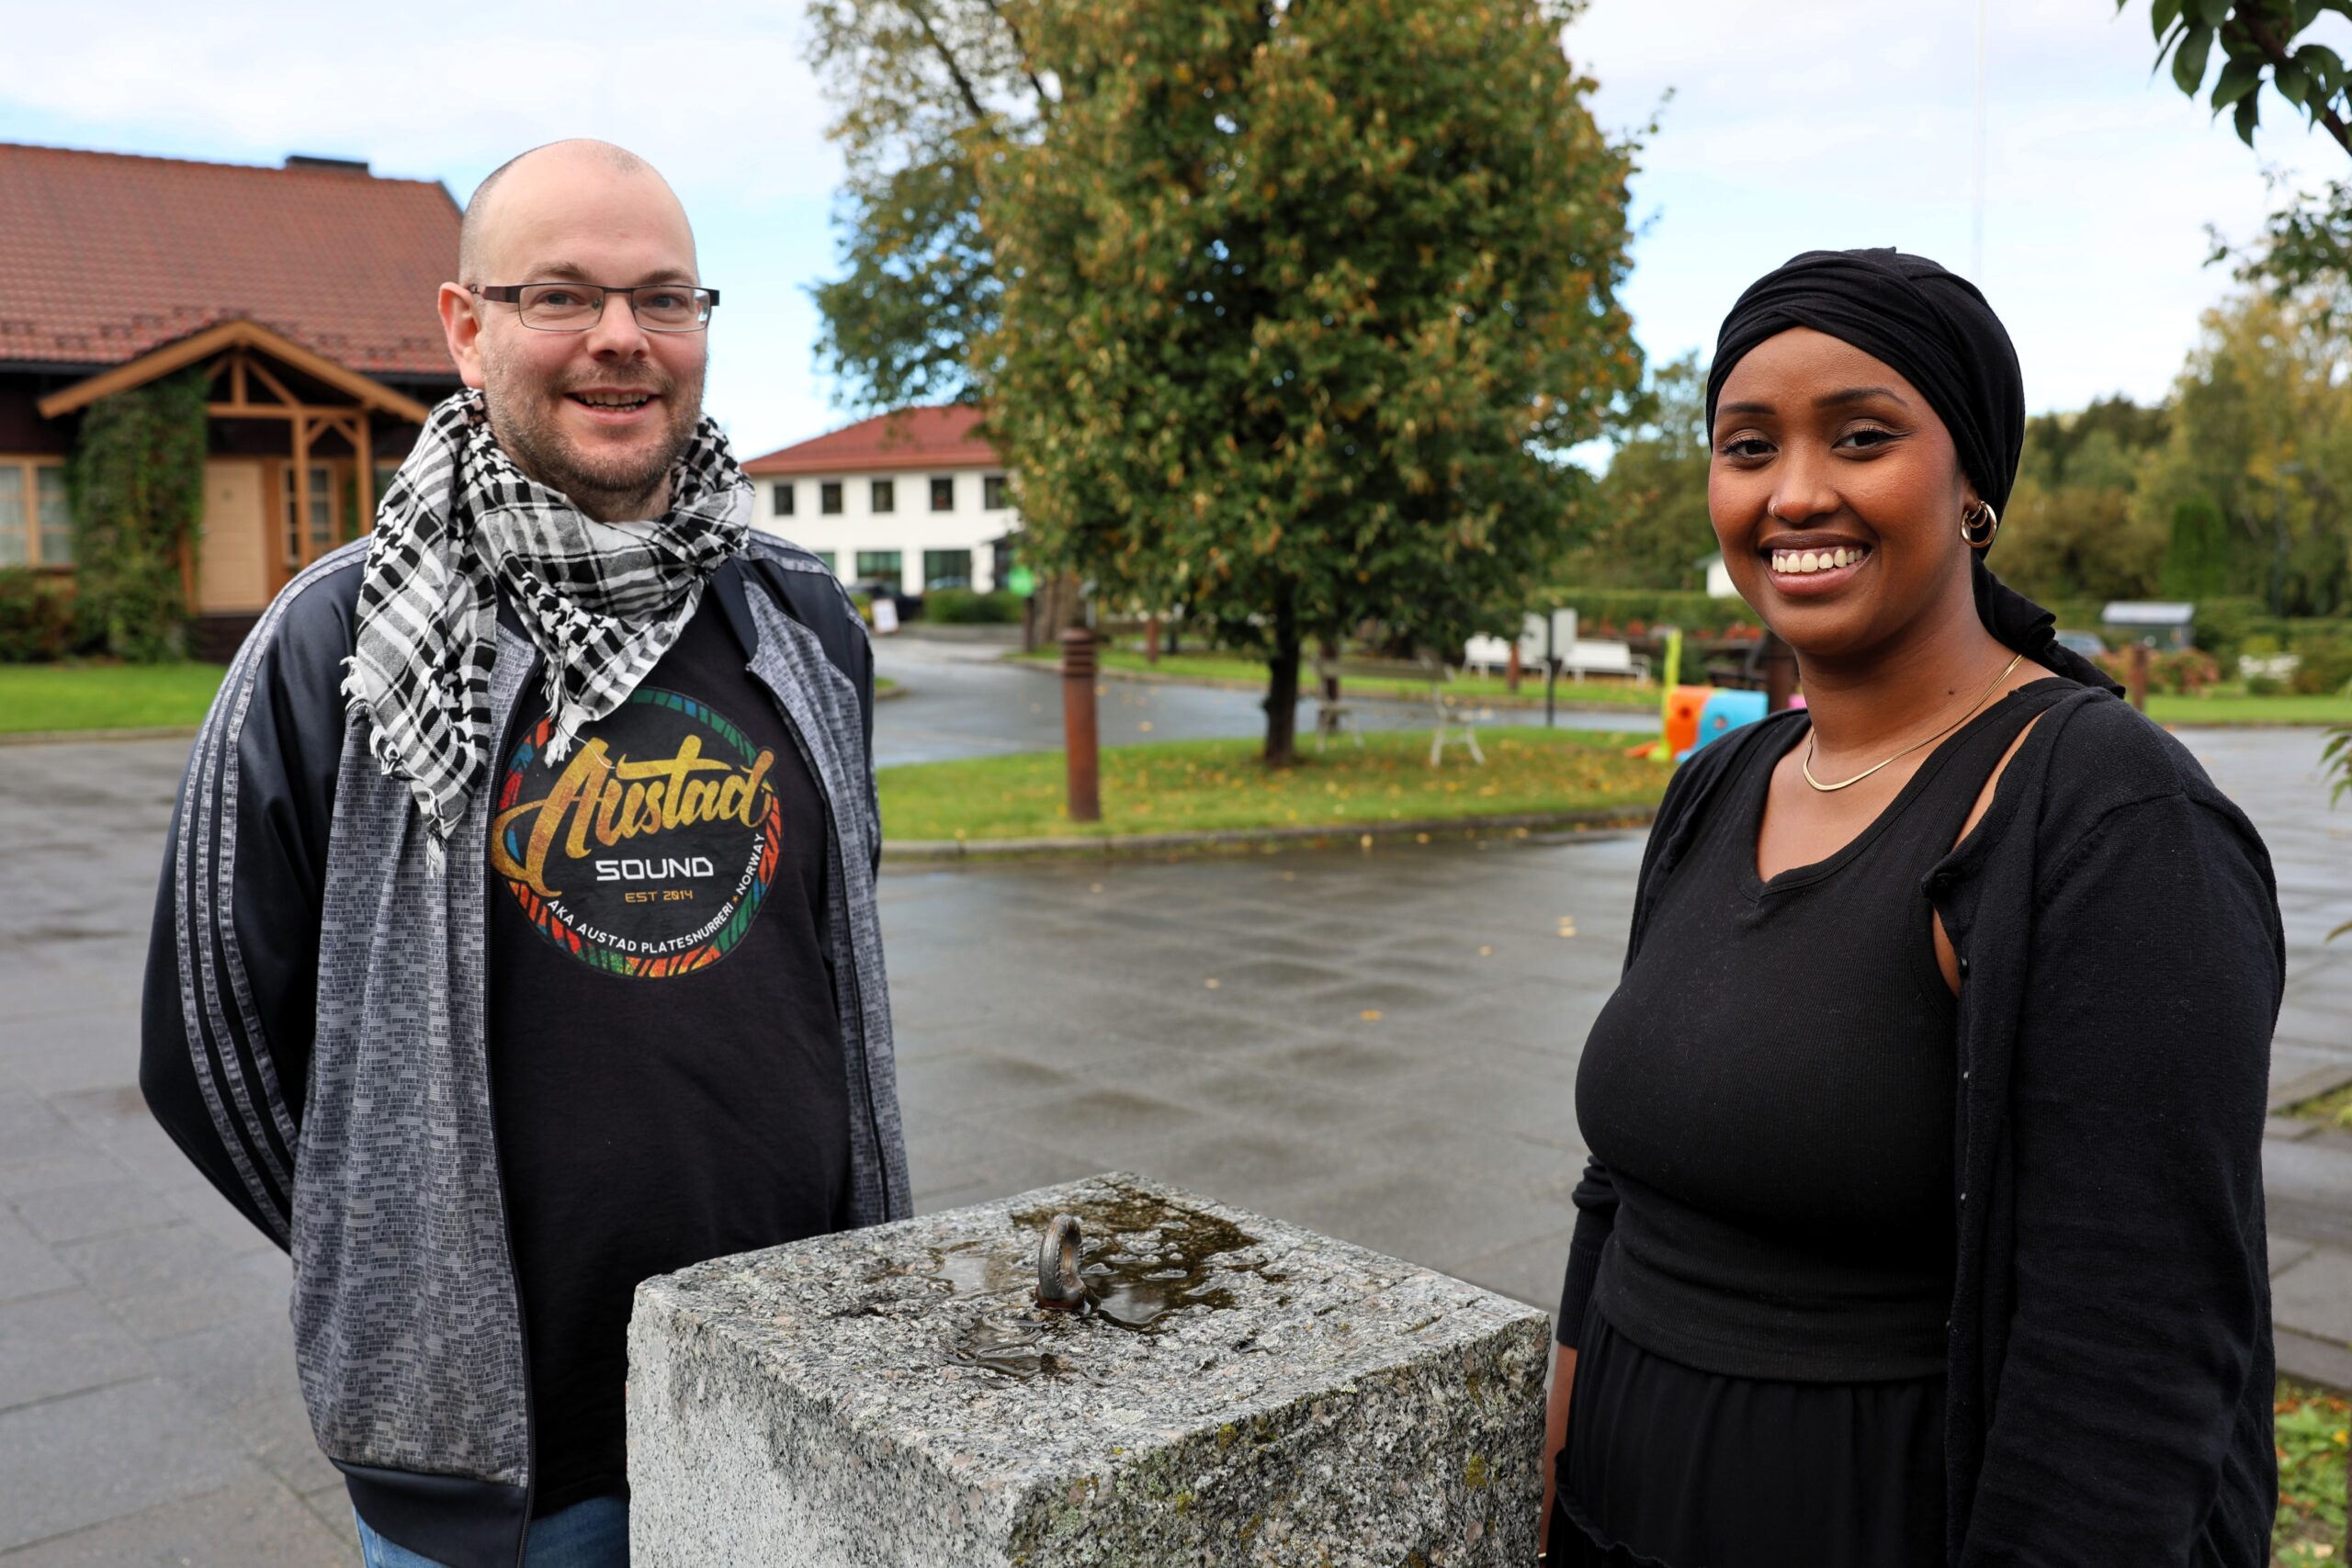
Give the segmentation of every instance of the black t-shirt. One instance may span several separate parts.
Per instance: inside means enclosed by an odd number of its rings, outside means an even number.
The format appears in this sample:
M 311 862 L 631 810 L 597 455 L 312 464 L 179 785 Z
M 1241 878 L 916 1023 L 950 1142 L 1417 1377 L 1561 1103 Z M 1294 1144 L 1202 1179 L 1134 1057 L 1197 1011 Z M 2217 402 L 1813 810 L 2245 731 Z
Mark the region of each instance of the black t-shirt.
M 625 1488 L 625 1332 L 636 1284 L 705 1258 L 825 1234 L 844 1224 L 848 1189 L 847 1087 L 824 930 L 828 843 L 823 801 L 770 696 L 754 680 L 719 608 L 707 595 L 681 638 L 617 711 L 586 728 L 562 761 L 548 759 L 544 698 L 526 693 L 495 771 L 489 861 L 490 1052 L 495 1119 L 526 1327 L 536 1440 L 536 1514 Z

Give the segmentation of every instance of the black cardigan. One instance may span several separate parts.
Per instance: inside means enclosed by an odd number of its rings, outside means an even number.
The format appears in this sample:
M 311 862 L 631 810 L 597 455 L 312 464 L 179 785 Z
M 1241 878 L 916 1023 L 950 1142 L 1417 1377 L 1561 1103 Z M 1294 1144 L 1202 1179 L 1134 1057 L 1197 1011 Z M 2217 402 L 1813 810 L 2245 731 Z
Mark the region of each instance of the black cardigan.
M 2276 1498 L 2273 1365 L 2261 1162 L 2269 1043 L 2282 989 L 2285 949 L 2269 860 L 2256 831 L 2179 743 L 2117 698 L 2111 681 L 2060 648 L 2035 649 L 2046 666 L 2090 686 L 2048 710 L 2010 762 L 1984 820 L 1925 880 L 1959 958 L 1956 1276 L 1947 1385 L 1948 1561 L 1957 1568 L 2000 1564 L 2264 1568 Z M 1645 919 L 1714 791 L 1750 745 L 1784 745 L 1792 716 L 1774 716 L 1703 750 L 1669 784 L 1644 857 L 1626 961 L 1638 952 Z M 1573 1347 L 1617 1206 L 1607 1169 L 1594 1160 L 1573 1197 L 1578 1210 L 1558 1322 L 1561 1343 Z

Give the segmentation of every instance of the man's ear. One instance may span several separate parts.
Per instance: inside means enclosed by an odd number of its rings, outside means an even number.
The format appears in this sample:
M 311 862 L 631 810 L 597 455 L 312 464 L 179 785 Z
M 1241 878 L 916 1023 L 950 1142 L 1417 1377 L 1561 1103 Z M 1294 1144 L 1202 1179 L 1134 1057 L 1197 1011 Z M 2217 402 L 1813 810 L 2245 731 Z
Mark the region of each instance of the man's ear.
M 463 287 L 455 283 L 444 283 L 439 288 L 437 303 L 448 350 L 459 371 L 463 384 L 478 390 L 484 386 L 479 342 L 483 324 L 480 312 L 481 302 Z

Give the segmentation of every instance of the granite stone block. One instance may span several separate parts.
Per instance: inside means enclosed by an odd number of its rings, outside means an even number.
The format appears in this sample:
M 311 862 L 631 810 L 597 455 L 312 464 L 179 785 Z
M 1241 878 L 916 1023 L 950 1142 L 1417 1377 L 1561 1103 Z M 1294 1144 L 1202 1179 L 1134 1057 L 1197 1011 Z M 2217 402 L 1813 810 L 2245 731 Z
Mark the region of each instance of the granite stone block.
M 1135 1177 L 1114 1173 L 969 1208 L 707 1263 L 640 1286 L 629 1331 L 628 1427 L 632 1561 L 641 1568 L 724 1562 L 792 1568 L 1166 1568 L 1306 1563 L 1341 1568 L 1456 1568 L 1529 1562 L 1534 1554 L 1547 1333 L 1544 1314 L 1447 1276 Z M 1038 1241 L 1057 1213 L 1081 1218 L 1091 1308 L 1080 1315 L 1035 1309 Z

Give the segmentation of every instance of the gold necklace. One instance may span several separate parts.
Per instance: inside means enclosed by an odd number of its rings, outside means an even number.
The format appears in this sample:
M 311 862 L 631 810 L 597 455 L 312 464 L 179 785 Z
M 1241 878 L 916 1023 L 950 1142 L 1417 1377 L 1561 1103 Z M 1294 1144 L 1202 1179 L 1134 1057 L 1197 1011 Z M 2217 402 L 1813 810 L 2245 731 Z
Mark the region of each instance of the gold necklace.
M 1813 775 L 1810 765 L 1814 756 L 1817 731 L 1809 729 L 1807 750 L 1800 768 L 1806 782 L 1817 791 L 1827 793 L 1841 790 L 1868 778 L 1884 767 L 1947 735 L 1975 714 L 2025 657 L 2020 650 L 1994 679 L 1976 701 L 1957 719 L 1922 740 L 1905 748 L 1853 777 L 1835 784 L 1824 784 Z

